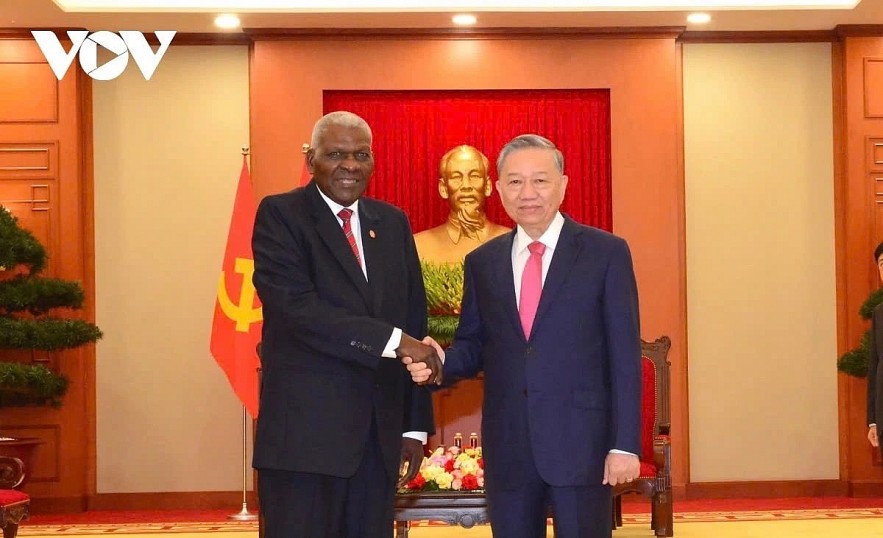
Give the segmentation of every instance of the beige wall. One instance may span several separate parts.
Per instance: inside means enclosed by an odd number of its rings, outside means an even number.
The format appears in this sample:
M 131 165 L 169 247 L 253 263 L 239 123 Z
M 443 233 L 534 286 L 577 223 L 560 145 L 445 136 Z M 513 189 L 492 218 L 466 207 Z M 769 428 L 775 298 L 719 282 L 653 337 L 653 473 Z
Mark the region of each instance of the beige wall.
M 160 491 L 234 491 L 242 487 L 242 409 L 208 350 L 215 293 L 241 160 L 241 147 L 248 144 L 248 50 L 246 46 L 202 47 L 172 47 L 148 83 L 132 65 L 119 80 L 94 83 L 95 213 L 97 323 L 106 334 L 97 349 L 97 493 Z
M 691 482 L 838 478 L 838 456 L 833 189 L 832 94 L 831 45 L 823 44 L 689 44 L 684 46 L 685 145 L 690 441 Z

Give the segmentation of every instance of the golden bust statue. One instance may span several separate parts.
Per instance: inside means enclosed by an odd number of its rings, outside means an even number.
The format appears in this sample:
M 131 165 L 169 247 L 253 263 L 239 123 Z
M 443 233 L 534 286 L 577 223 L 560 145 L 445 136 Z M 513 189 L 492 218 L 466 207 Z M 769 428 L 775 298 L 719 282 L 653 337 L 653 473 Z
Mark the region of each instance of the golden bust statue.
M 449 202 L 450 210 L 447 221 L 439 226 L 423 231 L 414 235 L 419 257 L 424 260 L 436 263 L 461 263 L 468 253 L 488 240 L 509 231 L 506 227 L 490 222 L 485 215 L 485 202 L 492 192 L 492 183 L 488 174 L 489 163 L 487 157 L 475 148 L 468 145 L 461 145 L 450 150 L 440 159 L 438 187 L 440 196 Z

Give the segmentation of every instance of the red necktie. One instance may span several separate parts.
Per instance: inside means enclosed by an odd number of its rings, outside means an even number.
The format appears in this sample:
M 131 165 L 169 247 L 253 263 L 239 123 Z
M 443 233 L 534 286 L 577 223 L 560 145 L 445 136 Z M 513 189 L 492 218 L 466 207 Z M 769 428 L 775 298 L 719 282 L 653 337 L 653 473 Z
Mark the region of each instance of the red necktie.
M 355 238 L 352 232 L 350 221 L 353 213 L 351 209 L 345 208 L 339 211 L 338 216 L 343 220 L 343 230 L 358 263 L 361 269 L 361 259 L 358 246 Z
M 528 246 L 530 254 L 523 271 L 520 292 L 519 314 L 525 337 L 529 340 L 542 290 L 542 257 L 546 248 L 543 243 L 536 241 Z

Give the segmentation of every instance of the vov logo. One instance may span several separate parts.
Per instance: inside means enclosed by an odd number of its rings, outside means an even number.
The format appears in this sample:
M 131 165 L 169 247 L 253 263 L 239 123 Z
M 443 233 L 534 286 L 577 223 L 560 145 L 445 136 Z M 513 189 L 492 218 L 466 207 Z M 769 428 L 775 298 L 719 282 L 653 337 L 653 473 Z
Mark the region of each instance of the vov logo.
M 116 78 L 126 69 L 130 54 L 146 80 L 150 80 L 177 31 L 154 31 L 160 45 L 159 49 L 154 53 L 143 34 L 137 31 L 120 31 L 119 34 L 108 31 L 91 32 L 79 31 L 66 31 L 73 46 L 66 52 L 58 38 L 53 31 L 31 31 L 33 36 L 58 80 L 63 78 L 75 58 L 78 54 L 81 67 L 94 80 L 111 80 Z M 99 45 L 116 56 L 103 64 L 98 66 L 98 49 Z

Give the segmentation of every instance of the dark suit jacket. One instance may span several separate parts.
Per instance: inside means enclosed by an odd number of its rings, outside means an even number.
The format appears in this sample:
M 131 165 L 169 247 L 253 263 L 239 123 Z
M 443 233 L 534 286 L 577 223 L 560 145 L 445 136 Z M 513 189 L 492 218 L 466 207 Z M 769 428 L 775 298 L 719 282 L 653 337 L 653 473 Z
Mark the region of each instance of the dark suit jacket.
M 883 431 L 883 368 L 880 368 L 880 354 L 883 350 L 883 312 L 883 304 L 879 304 L 874 310 L 872 320 L 872 326 L 870 344 L 867 396 L 867 416 L 868 424 L 875 423 L 877 427 L 878 437 Z M 881 445 L 881 455 L 883 455 L 883 445 Z
M 479 370 L 485 374 L 482 433 L 487 483 L 506 489 L 517 488 L 522 478 L 518 470 L 531 456 L 542 479 L 553 486 L 601 485 L 605 458 L 611 448 L 639 454 L 640 390 L 640 340 L 637 292 L 630 254 L 625 241 L 613 235 L 566 219 L 547 274 L 530 341 L 525 341 L 516 306 L 511 253 L 515 231 L 499 237 L 473 251 L 466 257 L 464 293 L 460 323 L 453 343 L 446 353 L 445 378 L 473 377 Z
M 426 389 L 415 386 L 400 360 L 380 357 L 395 326 L 420 339 L 426 332 L 426 299 L 420 266 L 408 221 L 403 211 L 383 202 L 362 198 L 358 205 L 368 282 L 365 278 L 337 220 L 312 181 L 308 186 L 262 199 L 257 212 L 253 237 L 255 268 L 253 280 L 263 306 L 262 364 L 263 374 L 253 462 L 255 468 L 308 472 L 343 477 L 353 476 L 362 458 L 373 417 L 376 421 L 385 466 L 391 477 L 398 477 L 403 431 L 433 431 L 431 399 Z

